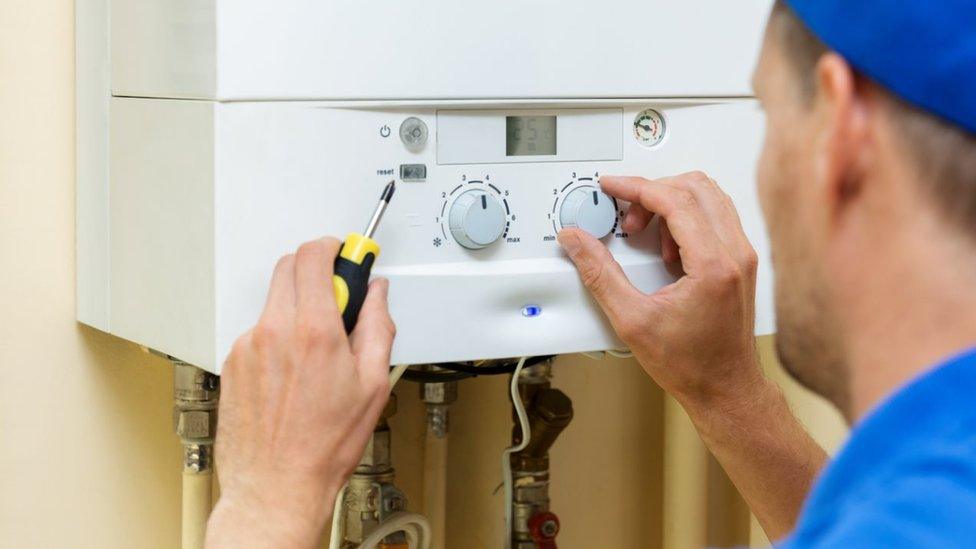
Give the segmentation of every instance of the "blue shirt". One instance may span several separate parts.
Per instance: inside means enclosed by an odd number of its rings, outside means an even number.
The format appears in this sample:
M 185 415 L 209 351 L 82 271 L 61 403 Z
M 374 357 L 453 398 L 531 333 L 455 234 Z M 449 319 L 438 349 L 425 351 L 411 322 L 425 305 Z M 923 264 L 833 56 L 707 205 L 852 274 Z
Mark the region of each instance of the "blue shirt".
M 853 430 L 849 441 L 817 481 L 801 514 L 795 534 L 775 547 L 782 549 L 818 548 L 931 548 L 976 547 L 976 348 L 935 368 L 907 385 L 872 412 Z

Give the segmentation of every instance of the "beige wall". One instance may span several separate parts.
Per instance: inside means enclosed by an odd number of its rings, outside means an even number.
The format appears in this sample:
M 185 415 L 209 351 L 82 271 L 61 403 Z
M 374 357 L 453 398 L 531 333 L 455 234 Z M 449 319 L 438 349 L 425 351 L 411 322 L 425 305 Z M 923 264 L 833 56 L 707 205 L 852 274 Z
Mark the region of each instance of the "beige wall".
M 170 426 L 171 373 L 169 365 L 129 344 L 74 323 L 73 3 L 69 0 L 0 0 L 0 311 L 0 436 L 0 547 L 171 548 L 178 546 L 179 449 Z M 664 483 L 682 483 L 681 476 L 664 471 L 664 397 L 632 361 L 609 359 L 598 363 L 575 355 L 558 360 L 554 384 L 574 398 L 577 417 L 553 450 L 553 506 L 563 519 L 562 547 L 658 547 L 662 540 Z M 489 547 L 499 540 L 502 496 L 492 494 L 500 480 L 499 453 L 508 442 L 510 422 L 503 378 L 487 378 L 463 383 L 454 413 L 448 468 L 450 484 L 448 537 L 453 547 Z M 743 541 L 748 534 L 744 511 L 717 467 L 708 465 L 707 502 L 703 517 L 681 517 L 671 537 L 675 548 L 692 540 L 724 543 Z M 399 386 L 400 411 L 394 420 L 396 458 L 401 484 L 413 501 L 419 503 L 423 413 L 414 385 Z M 837 417 L 793 388 L 798 410 L 820 437 L 834 443 L 842 434 Z
M 4 0 L 0 5 L 0 312 L 0 437 L 0 546 L 13 548 L 54 547 L 173 547 L 177 544 L 179 452 L 170 435 L 169 399 L 170 373 L 167 365 L 140 352 L 136 347 L 79 327 L 74 321 L 74 216 L 72 3 L 68 1 Z

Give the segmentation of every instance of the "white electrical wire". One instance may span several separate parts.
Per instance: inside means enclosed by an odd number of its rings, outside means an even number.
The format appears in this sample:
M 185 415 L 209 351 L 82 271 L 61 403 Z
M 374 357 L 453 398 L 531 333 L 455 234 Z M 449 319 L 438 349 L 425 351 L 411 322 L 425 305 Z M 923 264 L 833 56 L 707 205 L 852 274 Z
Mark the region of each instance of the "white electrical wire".
M 346 485 L 343 485 L 336 497 L 334 505 L 329 542 L 329 549 L 339 549 L 342 541 L 342 535 L 344 528 L 342 506 Z M 393 389 L 408 367 L 407 363 L 393 366 L 389 374 L 389 389 L 392 394 Z
M 630 350 L 626 349 L 620 350 L 607 350 L 606 353 L 613 357 L 625 359 L 629 358 L 633 358 L 633 354 Z
M 407 534 L 410 547 L 422 549 L 429 549 L 432 537 L 430 525 L 426 517 L 416 513 L 397 512 L 391 515 L 366 537 L 358 547 L 360 549 L 373 549 L 382 542 L 384 538 L 396 532 L 402 531 Z
M 345 483 L 338 493 L 335 500 L 334 505 L 329 542 L 329 549 L 339 549 L 342 541 L 342 533 L 344 528 L 343 519 L 343 503 L 345 490 L 347 485 Z
M 610 350 L 602 351 L 582 352 L 583 355 L 594 360 L 603 360 L 607 354 L 608 355 L 617 358 L 626 359 L 633 358 L 634 354 L 627 349 L 618 349 L 620 350 L 608 349 Z
M 407 363 L 394 366 L 395 367 L 390 371 L 389 378 L 389 386 L 391 392 L 404 373 L 408 367 Z
M 504 490 L 505 518 L 504 538 L 504 548 L 510 549 L 511 545 L 512 525 L 513 485 L 510 456 L 514 453 L 521 451 L 528 445 L 531 436 L 528 418 L 524 405 L 518 391 L 519 377 L 528 357 L 522 357 L 515 368 L 510 385 L 510 392 L 513 404 L 518 418 L 521 431 L 521 441 L 518 445 L 506 449 L 502 454 L 502 463 Z

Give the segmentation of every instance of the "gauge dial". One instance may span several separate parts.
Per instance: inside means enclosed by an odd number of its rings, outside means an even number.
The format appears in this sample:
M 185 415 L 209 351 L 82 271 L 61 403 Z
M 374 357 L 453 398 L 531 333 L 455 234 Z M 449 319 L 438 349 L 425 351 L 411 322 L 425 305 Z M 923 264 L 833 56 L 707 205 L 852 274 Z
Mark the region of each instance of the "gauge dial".
M 579 228 L 600 239 L 612 233 L 617 221 L 616 202 L 594 186 L 583 186 L 575 189 L 568 194 L 562 204 L 559 217 L 561 225 L 565 228 L 570 227 Z
M 450 208 L 449 221 L 450 229 L 452 234 L 460 245 L 471 250 L 475 250 L 487 247 L 502 237 L 506 227 L 506 215 L 505 210 L 501 203 L 488 193 L 482 190 L 469 190 L 460 195 Z
M 637 142 L 646 147 L 652 147 L 660 144 L 664 138 L 666 130 L 666 124 L 662 115 L 658 112 L 652 109 L 646 109 L 638 114 L 634 121 L 634 134 Z

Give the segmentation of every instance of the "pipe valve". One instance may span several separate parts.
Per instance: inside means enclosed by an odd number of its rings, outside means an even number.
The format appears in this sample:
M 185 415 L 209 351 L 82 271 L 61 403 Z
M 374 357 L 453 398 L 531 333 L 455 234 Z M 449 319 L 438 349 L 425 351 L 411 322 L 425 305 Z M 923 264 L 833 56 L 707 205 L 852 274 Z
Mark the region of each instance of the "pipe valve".
M 555 539 L 560 529 L 560 523 L 556 514 L 548 511 L 537 513 L 529 519 L 528 524 L 532 541 L 535 543 L 538 549 L 557 549 Z

